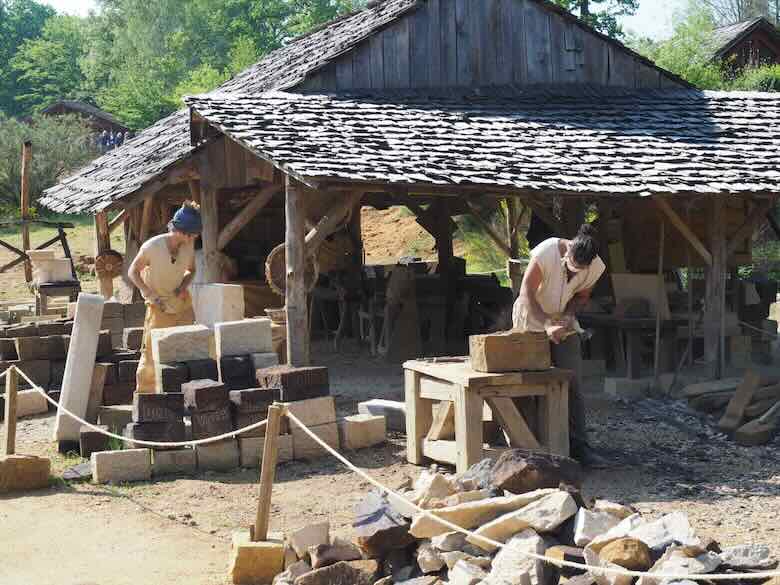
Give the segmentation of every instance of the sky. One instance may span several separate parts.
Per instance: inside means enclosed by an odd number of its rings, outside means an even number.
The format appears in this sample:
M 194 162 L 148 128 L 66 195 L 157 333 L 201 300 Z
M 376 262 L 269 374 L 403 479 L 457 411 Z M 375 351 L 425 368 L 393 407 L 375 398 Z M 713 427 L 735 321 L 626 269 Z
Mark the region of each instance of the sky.
M 675 12 L 683 8 L 687 0 L 640 0 L 640 9 L 636 15 L 621 19 L 625 29 L 643 36 L 648 36 L 655 39 L 663 38 L 670 35 L 672 30 L 672 18 Z M 61 12 L 83 16 L 87 15 L 90 9 L 94 9 L 96 4 L 95 0 L 43 0 Z

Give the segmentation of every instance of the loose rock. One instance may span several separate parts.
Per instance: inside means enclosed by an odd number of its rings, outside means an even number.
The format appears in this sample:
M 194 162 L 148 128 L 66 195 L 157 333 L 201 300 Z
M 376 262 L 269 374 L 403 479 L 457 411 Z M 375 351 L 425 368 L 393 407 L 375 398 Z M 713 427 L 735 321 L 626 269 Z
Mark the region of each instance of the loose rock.
M 643 542 L 639 540 L 631 538 L 620 538 L 606 545 L 599 553 L 599 557 L 603 560 L 630 570 L 641 571 L 646 571 L 652 566 L 652 562 L 649 547 Z
M 612 528 L 620 523 L 621 519 L 608 513 L 600 512 L 592 512 L 584 508 L 580 508 L 575 517 L 574 534 L 574 541 L 577 546 L 585 546 L 602 534 L 606 533 Z
M 777 566 L 777 561 L 770 556 L 769 548 L 765 545 L 744 545 L 725 548 L 719 555 L 722 563 L 728 567 L 737 570 L 762 570 L 771 569 Z
M 491 475 L 491 483 L 497 488 L 518 494 L 544 488 L 557 488 L 561 482 L 578 487 L 582 484 L 582 469 L 578 462 L 571 458 L 545 453 L 528 451 L 523 449 L 511 449 L 503 453 L 496 462 Z

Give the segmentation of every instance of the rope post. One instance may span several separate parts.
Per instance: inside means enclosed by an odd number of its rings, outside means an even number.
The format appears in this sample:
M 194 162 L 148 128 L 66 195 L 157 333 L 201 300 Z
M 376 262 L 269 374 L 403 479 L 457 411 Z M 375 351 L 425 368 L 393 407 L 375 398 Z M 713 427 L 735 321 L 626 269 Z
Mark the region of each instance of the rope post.
M 278 439 L 283 411 L 283 406 L 275 403 L 269 409 L 261 465 L 259 498 L 255 524 L 251 533 L 253 543 L 267 540 L 272 492 L 278 456 Z
M 15 366 L 11 366 L 6 373 L 5 412 L 4 411 L 5 419 L 5 455 L 11 455 L 15 454 L 16 425 L 17 423 L 17 401 L 18 379 L 18 373 Z

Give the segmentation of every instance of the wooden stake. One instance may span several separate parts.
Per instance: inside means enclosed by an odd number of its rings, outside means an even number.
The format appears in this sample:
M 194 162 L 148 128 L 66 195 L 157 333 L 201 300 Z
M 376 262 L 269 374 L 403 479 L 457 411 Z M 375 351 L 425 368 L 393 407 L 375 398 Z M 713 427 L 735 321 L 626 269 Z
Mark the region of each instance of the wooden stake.
M 6 376 L 5 409 L 4 416 L 5 414 L 5 455 L 11 455 L 15 454 L 16 425 L 17 421 L 17 404 L 18 374 L 17 369 L 13 366 L 8 369 Z
M 309 338 L 307 296 L 305 286 L 305 242 L 304 237 L 305 205 L 302 188 L 295 180 L 287 176 L 286 183 L 286 230 L 285 234 L 286 250 L 286 272 L 287 352 L 288 364 L 292 366 L 308 366 L 310 359 L 310 342 Z
M 21 179 L 20 196 L 20 209 L 22 221 L 29 219 L 30 196 L 29 188 L 30 173 L 32 154 L 32 147 L 30 141 L 26 141 L 22 147 Z M 26 222 L 22 224 L 22 250 L 26 253 L 30 248 L 30 241 L 29 226 Z M 24 267 L 25 279 L 28 284 L 32 281 L 32 271 L 30 262 L 28 258 L 24 263 Z
M 654 386 L 658 389 L 660 369 L 660 344 L 661 322 L 661 308 L 663 296 L 666 294 L 663 274 L 665 246 L 665 223 L 662 217 L 660 220 L 658 274 L 658 294 L 656 306 L 656 322 L 655 335 L 654 358 Z
M 259 542 L 267 539 L 270 515 L 270 510 L 272 493 L 278 456 L 278 438 L 283 410 L 281 405 L 273 404 L 269 409 L 262 457 L 260 479 L 260 486 L 256 518 L 252 536 L 253 542 Z

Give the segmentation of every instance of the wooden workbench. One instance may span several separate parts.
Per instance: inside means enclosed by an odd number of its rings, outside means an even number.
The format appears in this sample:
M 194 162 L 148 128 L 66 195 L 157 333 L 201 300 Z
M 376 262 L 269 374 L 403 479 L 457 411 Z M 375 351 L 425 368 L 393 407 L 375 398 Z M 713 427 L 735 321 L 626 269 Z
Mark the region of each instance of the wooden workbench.
M 413 464 L 423 464 L 425 457 L 438 461 L 455 465 L 459 473 L 483 459 L 483 410 L 485 403 L 491 409 L 494 419 L 503 429 L 509 440 L 511 446 L 542 450 L 563 455 L 569 455 L 569 417 L 568 394 L 572 371 L 554 368 L 539 372 L 483 373 L 472 370 L 466 359 L 453 362 L 435 362 L 431 360 L 412 360 L 404 363 L 405 379 L 407 447 L 407 460 Z M 453 402 L 455 440 L 440 440 L 428 437 L 434 423 L 433 406 L 437 403 Z M 540 397 L 537 415 L 537 435 L 532 431 L 513 399 L 526 397 Z

